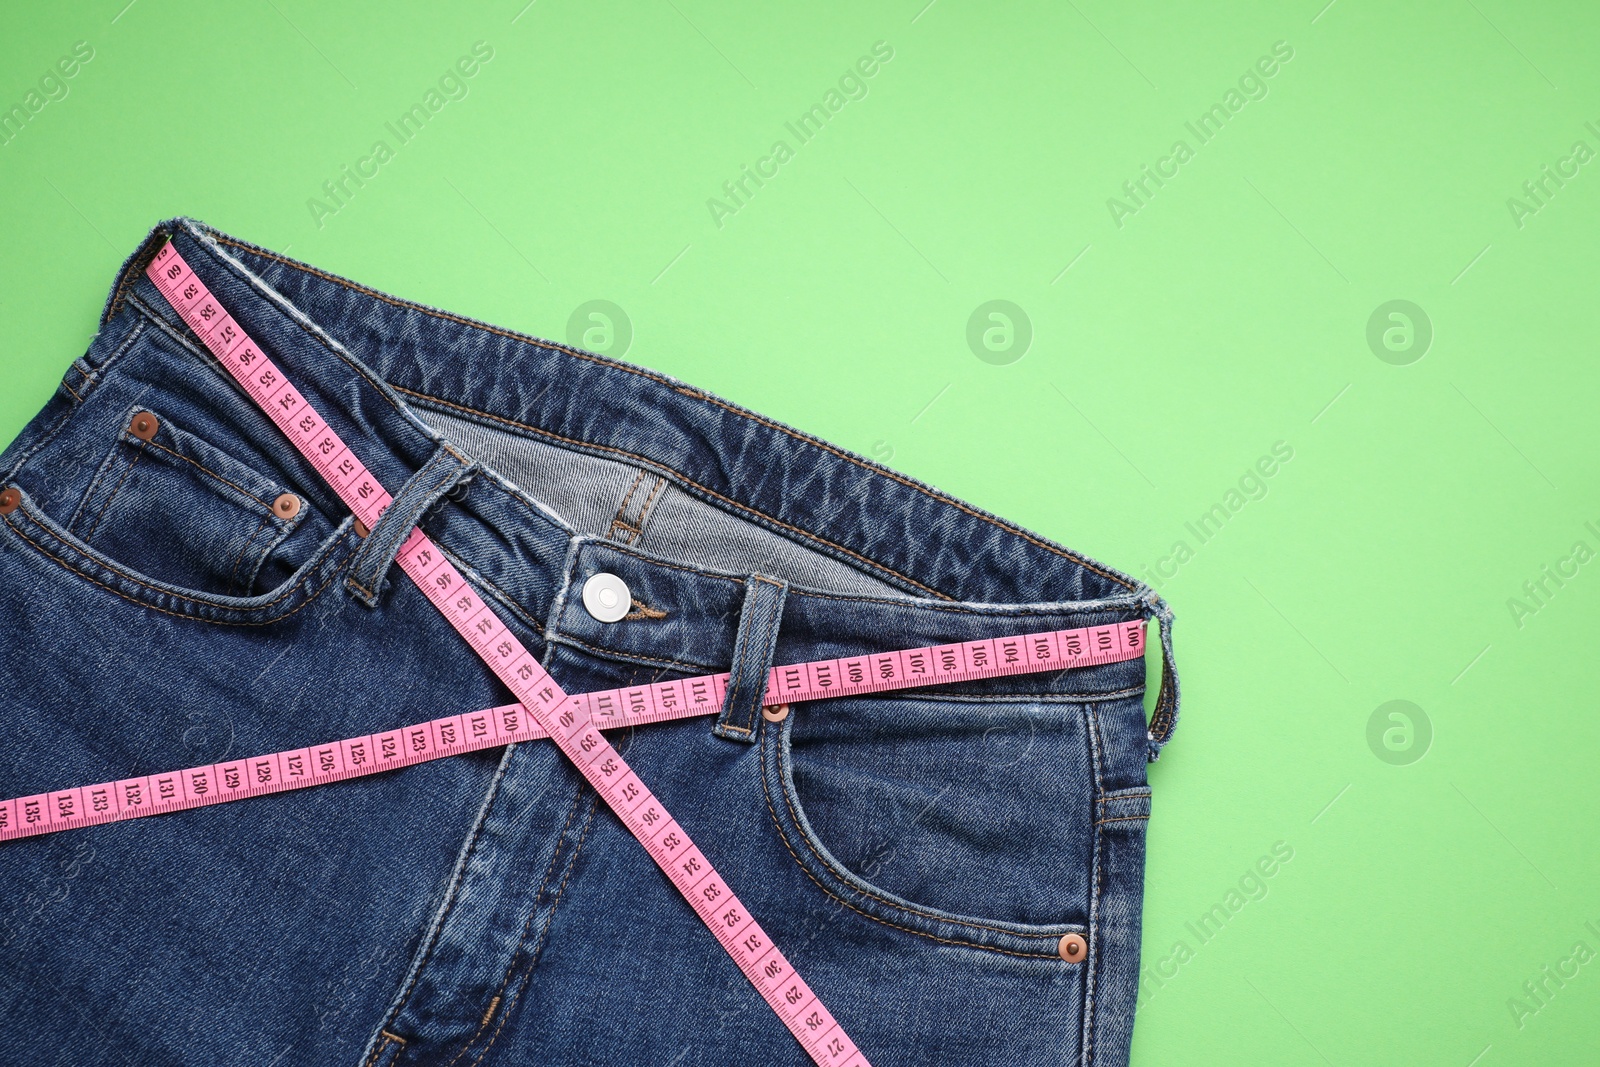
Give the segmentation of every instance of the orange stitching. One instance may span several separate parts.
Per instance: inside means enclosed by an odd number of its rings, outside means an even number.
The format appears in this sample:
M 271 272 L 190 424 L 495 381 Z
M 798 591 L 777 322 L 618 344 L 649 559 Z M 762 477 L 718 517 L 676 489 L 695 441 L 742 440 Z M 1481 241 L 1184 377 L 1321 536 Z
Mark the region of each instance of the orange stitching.
M 743 579 L 734 576 L 701 570 L 687 565 L 673 563 L 651 557 L 637 551 L 606 542 L 605 548 L 628 556 L 654 566 L 681 571 L 699 577 L 721 580 L 743 588 Z
M 931 933 L 904 926 L 862 910 L 835 892 L 813 875 L 794 850 L 774 808 L 765 770 L 766 745 L 771 730 L 764 730 L 762 734 L 763 768 L 761 777 L 767 805 L 780 839 L 802 872 L 829 896 L 845 906 L 869 919 L 909 933 L 949 944 L 954 944 L 1028 958 L 1050 958 L 1058 956 L 1058 951 L 1031 953 L 1010 950 L 976 942 L 942 937 Z M 848 885 L 851 890 L 874 899 L 898 911 L 922 915 L 935 921 L 968 926 L 1020 938 L 1050 936 L 1024 934 L 956 919 L 940 917 L 882 899 L 853 885 Z M 814 854 L 816 850 L 802 833 L 800 838 Z M 778 749 L 779 776 L 782 781 L 781 749 Z M 785 791 L 786 802 L 793 818 L 793 805 Z M 831 870 L 831 866 L 823 860 L 823 865 Z
M 742 684 L 741 653 L 748 653 L 744 646 L 749 627 L 750 620 L 754 613 L 747 602 L 746 609 L 741 612 L 740 623 L 734 647 L 734 661 L 731 666 L 731 685 L 726 697 L 724 712 L 719 717 L 719 725 L 726 727 L 730 724 L 720 721 L 736 709 Z M 753 721 L 750 725 L 732 728 L 748 735 L 753 728 Z
M 554 913 L 576 867 L 576 858 L 594 825 L 594 815 L 598 809 L 599 798 L 598 793 L 590 808 L 590 816 L 578 843 L 574 848 L 573 856 L 563 880 L 551 905 L 551 921 L 546 924 L 532 955 L 536 959 L 544 944 L 554 920 Z M 530 968 L 517 992 L 501 1014 L 500 1022 L 483 1049 L 473 1061 L 473 1067 L 482 1062 L 510 1018 L 515 1007 L 531 982 L 532 972 Z
M 638 520 L 637 529 L 641 533 L 648 520 L 650 511 L 659 492 L 666 484 L 666 480 L 658 475 L 656 484 L 643 504 Z
M 153 586 L 101 560 L 92 554 L 87 554 L 88 560 L 94 564 L 124 579 L 158 594 L 190 602 L 211 610 L 242 612 L 253 613 L 274 604 L 295 592 L 294 588 L 287 590 L 274 599 L 263 604 L 251 607 L 239 607 L 217 604 L 209 600 L 192 597 Z M 36 528 L 69 551 L 76 555 L 87 555 L 71 544 L 52 532 L 30 516 L 27 516 Z M 7 515 L 4 520 L 15 529 L 15 522 Z M 12 514 L 27 515 L 27 510 L 20 509 Z M 17 530 L 18 534 L 34 543 L 18 530 Z M 58 559 L 65 566 L 71 567 Z M 35 545 L 43 551 L 42 547 Z
M 140 448 L 123 472 L 97 514 L 94 522 L 82 537 L 83 543 L 88 544 L 94 533 L 107 511 L 110 504 L 118 494 L 126 478 L 137 464 L 143 453 L 144 449 Z
M 550 906 L 550 919 L 545 925 L 536 944 L 529 954 L 530 961 L 537 959 L 554 921 L 555 912 L 576 867 L 576 860 L 595 822 L 600 796 L 596 791 L 589 803 L 585 826 L 566 863 L 566 871 Z M 532 972 L 531 966 L 521 985 L 501 1013 L 500 1022 L 484 1047 L 473 1061 L 474 1066 L 480 1062 L 495 1042 L 531 980 Z M 487 1015 L 479 1028 L 463 1045 L 447 1067 L 452 1067 L 467 1053 L 472 1043 L 480 1037 L 487 1025 Z M 556 856 L 552 856 L 551 867 L 540 890 L 534 899 L 534 906 L 523 934 L 523 942 L 538 911 L 538 899 L 554 870 Z M 518 958 L 514 957 L 497 995 L 503 994 L 516 968 Z M 576 802 L 582 799 L 583 787 L 581 783 L 575 798 L 574 815 L 578 806 Z M 519 941 L 519 955 L 522 946 Z
M 393 562 L 393 557 L 387 547 L 384 554 L 389 557 L 388 563 L 373 575 L 371 590 L 362 586 L 353 574 L 347 578 L 346 584 L 359 591 L 370 600 L 375 596 L 375 591 L 382 581 L 389 567 Z M 436 482 L 420 494 L 425 496 L 433 493 L 451 477 L 453 469 L 447 468 L 441 475 Z M 366 550 L 371 557 L 378 553 L 375 545 L 379 543 L 369 536 L 358 551 Z M 367 560 L 363 558 L 362 565 L 366 564 Z M 398 544 L 393 547 L 398 552 Z
M 955 598 L 902 574 L 879 562 L 800 527 L 784 522 L 741 502 L 728 497 L 694 481 L 678 471 L 667 468 L 689 485 L 733 507 L 811 540 L 819 542 L 943 599 L 951 600 Z M 544 429 L 469 407 L 390 383 L 390 387 L 398 392 L 470 413 L 569 444 L 582 446 L 620 455 L 656 468 L 665 466 L 649 458 L 623 449 L 566 437 Z
M 290 315 L 269 301 L 264 301 L 265 306 L 299 328 L 348 367 L 377 391 L 380 399 L 389 404 L 398 411 L 404 413 L 404 405 L 391 397 L 384 391 L 391 387 L 366 369 L 360 366 L 350 357 L 334 348 L 311 327 Z M 191 343 L 184 334 L 182 325 L 175 326 L 163 316 L 149 308 L 135 293 L 129 297 L 138 306 L 173 339 L 208 362 L 221 366 L 212 353 Z M 248 284 L 255 285 L 254 281 L 239 274 L 230 263 L 224 261 L 222 267 Z M 460 453 L 450 449 L 454 454 L 465 459 Z
M 614 527 L 620 524 L 626 526 L 632 525 L 624 522 L 624 517 L 632 497 L 643 477 L 645 472 L 643 468 L 639 468 L 634 481 L 630 487 L 619 507 L 611 525 Z
M 1130 590 L 1137 588 L 1120 578 L 1104 571 L 1077 554 L 1039 539 L 1021 528 L 984 514 L 956 499 L 934 491 L 888 469 L 869 464 L 826 442 L 767 419 L 755 413 L 744 411 L 723 399 L 697 391 L 691 395 L 819 448 L 870 472 L 881 475 L 1005 531 L 1021 537 L 1037 546 L 1069 560 Z
M 555 342 L 534 338 L 398 299 L 267 251 L 215 233 L 212 238 L 221 243 L 272 259 L 292 269 L 312 274 L 404 309 L 415 311 L 539 347 L 549 348 L 607 367 L 652 380 L 683 395 L 717 405 L 738 416 L 749 419 L 828 452 L 871 473 L 879 474 L 1030 542 L 1052 553 L 1072 561 L 1127 589 L 1137 589 L 1124 579 L 1102 570 L 1077 554 L 1039 539 L 1022 529 L 983 513 L 894 472 L 853 456 L 819 439 L 782 425 L 696 389 L 691 389 L 649 371 L 573 349 Z M 390 383 L 391 387 L 403 392 L 410 392 Z
M 120 309 L 126 287 L 133 273 L 131 264 L 129 269 L 123 273 L 118 282 L 117 289 L 110 308 L 104 321 L 109 322 L 117 313 Z
M 153 242 L 148 255 L 138 254 L 134 262 L 130 263 L 119 280 L 115 296 L 102 324 L 103 325 L 113 319 L 120 309 L 128 286 L 135 278 L 153 260 L 157 242 Z M 170 240 L 172 235 L 166 233 L 165 236 Z
M 459 897 L 460 886 L 465 879 L 465 865 L 460 874 L 452 870 L 453 883 L 449 888 L 449 895 L 432 933 L 432 938 L 422 959 L 413 972 L 397 1003 L 383 1025 L 388 1025 L 404 1010 L 410 995 L 426 968 L 442 937 L 445 924 Z M 486 812 L 476 823 L 472 831 L 471 838 L 464 846 L 469 857 L 489 819 Z M 498 770 L 488 789 L 491 794 L 497 794 L 501 776 Z M 372 1058 L 362 1067 L 369 1067 L 382 1049 L 375 1049 Z
M 574 796 L 562 828 L 555 837 L 557 844 L 547 868 L 545 876 L 533 899 L 533 904 L 516 948 L 501 985 L 494 996 L 497 1001 L 507 987 L 521 957 L 521 952 L 534 921 L 539 912 L 539 901 L 562 857 L 559 846 L 582 804 L 583 792 L 581 785 Z M 479 1027 L 463 1046 L 451 1062 L 452 1066 L 488 1025 L 487 1013 Z
M 1152 711 L 1150 730 L 1164 744 L 1170 740 L 1175 724 L 1175 688 L 1164 648 L 1163 652 L 1162 679 L 1157 703 Z
M 629 651 L 592 645 L 565 632 L 548 639 L 555 642 L 573 644 L 602 656 L 617 656 L 647 661 L 665 666 L 670 669 L 690 673 L 694 671 L 709 671 L 714 669 L 702 664 L 664 659 Z
M 238 567 L 251 545 L 269 520 L 272 513 L 269 511 L 263 515 L 261 521 L 243 545 L 230 570 L 230 576 L 229 580 L 230 586 L 235 586 Z
M 215 232 L 210 234 L 216 242 L 276 261 L 291 269 L 321 277 L 343 287 L 363 293 L 396 306 L 539 347 L 553 349 L 584 360 L 649 379 L 691 398 L 713 403 L 738 416 L 746 418 L 818 448 L 863 469 L 885 477 L 1068 560 L 1131 591 L 1138 588 L 1121 577 L 1105 571 L 1077 553 L 1039 539 L 1027 531 L 986 514 L 883 467 L 868 463 L 819 439 L 774 422 L 698 390 L 689 389 L 643 369 L 589 354 L 551 341 L 538 339 L 401 300 Z M 834 548 L 944 599 L 956 599 L 878 562 L 803 529 L 768 516 L 684 477 L 685 482 L 727 503 L 760 516 L 773 523 Z M 513 425 L 523 424 L 386 382 L 388 389 L 428 399 Z M 575 441 L 550 433 L 553 438 L 632 456 L 624 450 Z M 316 334 L 300 324 L 306 332 L 341 359 L 345 359 Z M 644 456 L 633 457 L 648 462 Z
M 651 607 L 645 604 L 636 597 L 630 597 L 634 610 L 624 616 L 624 620 L 636 620 L 645 619 L 656 620 L 667 617 L 668 611 Z
M 380 1034 L 385 1038 L 385 1042 L 375 1047 L 370 1057 L 364 1062 L 363 1067 L 372 1067 L 389 1048 L 391 1043 L 399 1045 L 402 1052 L 407 1043 L 406 1039 L 397 1036 L 384 1029 L 380 1029 Z
M 73 397 L 77 401 L 81 403 L 82 399 L 76 391 L 63 379 L 60 383 L 61 387 L 66 389 Z
M 261 626 L 273 624 L 299 611 L 315 600 L 337 576 L 349 561 L 349 556 L 336 567 L 327 580 L 300 604 L 282 614 L 266 620 L 254 621 L 207 619 L 201 616 L 174 611 L 151 604 L 114 588 L 75 568 L 51 553 L 14 526 L 7 517 L 7 524 L 20 536 L 40 552 L 73 573 L 136 605 L 176 617 L 196 620 L 221 625 Z M 306 583 L 302 582 L 283 595 L 287 596 Z
M 613 535 L 619 530 L 626 531 L 630 536 L 615 539 L 631 545 L 640 536 L 647 521 L 650 508 L 664 481 L 657 474 L 657 481 L 644 502 L 637 523 L 627 521 L 626 516 L 629 505 L 646 472 L 644 468 L 641 468 L 618 509 L 607 532 L 607 539 L 613 539 Z
M 1101 954 L 1094 931 L 1099 920 L 1105 873 L 1104 853 L 1105 835 L 1091 826 L 1093 841 L 1091 870 L 1094 882 L 1094 889 L 1089 904 L 1089 955 L 1083 981 L 1082 1032 L 1087 1055 L 1093 1048 L 1095 998 L 1097 983 L 1101 970 Z M 1084 720 L 1094 791 L 1097 796 L 1103 792 L 1102 753 L 1104 746 L 1097 704 L 1091 703 L 1084 708 Z
M 762 635 L 755 640 L 770 672 L 770 657 L 774 644 L 773 633 L 781 623 L 781 598 L 780 610 L 765 622 Z M 787 590 L 782 583 L 755 573 L 750 580 L 760 583 L 770 585 L 779 590 L 780 595 Z M 742 728 L 732 727 L 747 736 L 754 732 L 756 707 L 751 707 L 748 717 L 748 724 Z M 728 700 L 729 711 L 737 711 L 735 704 L 736 697 L 730 693 Z M 758 684 L 764 683 L 766 676 L 765 672 Z M 757 697 L 757 708 L 761 697 Z M 736 650 L 740 647 L 736 641 Z
M 1096 798 L 1095 803 L 1100 804 L 1111 803 L 1119 800 L 1132 799 L 1149 799 L 1152 794 L 1148 791 L 1140 791 L 1129 793 L 1116 793 Z
M 343 278 L 325 272 L 317 268 L 288 259 L 268 250 L 257 247 L 219 233 L 209 234 L 216 242 L 276 261 L 292 269 L 311 274 L 403 309 L 416 311 L 521 342 L 554 349 L 584 360 L 638 375 L 668 386 L 674 385 L 669 379 L 630 365 L 619 363 L 548 340 L 536 338 L 471 320 L 445 311 L 426 307 L 388 295 Z
M 1099 826 L 1114 822 L 1131 821 L 1148 821 L 1149 815 L 1144 816 L 1130 816 L 1107 818 L 1095 821 L 1094 825 Z
M 92 501 L 94 493 L 110 469 L 114 467 L 113 458 L 121 455 L 120 440 L 114 442 L 99 466 L 93 479 L 80 498 L 76 507 L 64 526 L 70 532 L 75 532 L 80 525 L 86 508 Z
M 158 448 L 181 460 L 191 463 L 205 473 L 230 486 L 265 507 L 270 508 L 267 502 L 201 463 L 153 440 L 144 443 L 148 446 Z
M 696 482 L 672 468 L 666 468 L 690 485 L 736 508 L 851 556 L 949 602 L 955 598 L 896 571 L 881 563 L 802 528 L 784 522 Z M 401 393 L 485 418 L 569 444 L 580 445 L 618 454 L 654 467 L 665 466 L 647 457 L 621 449 L 566 437 L 547 430 L 392 383 L 391 388 Z M 795 589 L 796 594 L 819 599 L 897 604 L 882 597 L 841 596 Z M 940 608 L 935 605 L 926 605 L 927 609 L 969 613 L 968 609 Z M 1060 614 L 1056 612 L 1021 609 L 1020 614 Z M 685 567 L 678 567 L 696 573 L 706 573 Z M 1041 541 L 1041 546 L 1061 553 Z
M 1085 1054 L 1091 1061 L 1095 1037 L 1095 1001 L 1097 981 L 1101 971 L 1100 960 L 1101 952 L 1092 952 L 1091 968 L 1084 981 L 1084 994 L 1086 1002 L 1084 1008 Z M 1106 842 L 1105 835 L 1097 833 L 1095 845 L 1095 905 L 1091 910 L 1091 914 L 1098 915 L 1099 905 L 1104 899 L 1105 858 Z
M 849 889 L 897 910 L 909 912 L 935 921 L 953 923 L 998 933 L 1005 933 L 1022 936 L 995 926 L 936 915 L 929 911 L 915 906 L 890 900 L 875 892 L 853 884 L 847 879 L 841 879 Z M 800 839 L 823 866 L 827 868 L 837 877 L 839 873 L 821 854 L 807 835 L 801 832 Z M 784 795 L 793 823 L 799 828 L 800 824 L 793 800 L 785 788 Z M 780 765 L 780 784 L 787 785 L 782 772 L 782 749 L 777 752 Z

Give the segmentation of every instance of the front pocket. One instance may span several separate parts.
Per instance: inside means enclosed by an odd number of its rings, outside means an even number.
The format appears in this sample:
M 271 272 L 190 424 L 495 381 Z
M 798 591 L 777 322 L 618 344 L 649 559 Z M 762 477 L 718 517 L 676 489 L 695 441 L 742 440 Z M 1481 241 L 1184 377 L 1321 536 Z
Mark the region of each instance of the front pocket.
M 67 524 L 67 531 L 98 553 L 171 586 L 223 596 L 248 597 L 259 587 L 272 588 L 296 569 L 332 531 L 332 525 L 306 499 L 147 406 L 130 408 L 117 436 Z
M 765 794 L 775 826 L 795 860 L 817 886 L 862 915 L 913 934 L 1019 955 L 1057 958 L 1061 935 L 1087 929 L 1094 867 L 1094 775 L 1086 706 L 1037 698 L 954 698 L 875 696 L 817 701 L 794 706 L 782 723 L 763 723 L 761 744 Z

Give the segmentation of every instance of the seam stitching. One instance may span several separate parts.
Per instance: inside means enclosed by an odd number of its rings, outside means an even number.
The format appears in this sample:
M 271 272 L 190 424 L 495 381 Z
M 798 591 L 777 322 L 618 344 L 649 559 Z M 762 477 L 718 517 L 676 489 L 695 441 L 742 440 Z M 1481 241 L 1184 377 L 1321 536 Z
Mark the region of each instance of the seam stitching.
M 731 721 L 731 716 L 737 712 L 739 696 L 743 688 L 744 662 L 749 650 L 745 647 L 751 618 L 754 614 L 754 605 L 747 602 L 746 609 L 741 612 L 740 624 L 734 647 L 734 660 L 730 677 L 731 684 L 725 700 L 725 706 L 718 718 L 718 726 L 729 727 L 748 735 L 753 725 L 734 726 Z
M 121 475 L 97 513 L 94 521 L 89 528 L 82 536 L 84 543 L 89 545 L 93 534 L 97 529 L 115 498 L 119 493 L 127 477 L 136 466 L 144 453 L 142 446 L 135 453 L 133 458 L 123 470 Z
M 232 487 L 270 511 L 270 505 L 266 501 L 219 474 L 204 464 L 155 441 L 144 442 L 146 446 L 154 447 L 168 453 L 176 458 L 192 464 L 208 475 Z
M 540 915 L 540 899 L 564 856 L 560 845 L 578 812 L 584 796 L 581 785 L 574 795 L 562 828 L 555 837 L 556 844 L 542 881 L 533 898 L 528 917 L 501 984 L 494 995 L 497 1000 L 508 986 L 522 956 L 522 951 L 535 920 Z M 447 1067 L 453 1067 L 483 1032 L 491 1016 L 485 1015 L 476 1030 L 465 1042 Z
M 634 540 L 643 533 L 644 528 L 648 522 L 651 510 L 658 494 L 666 484 L 666 479 L 657 474 L 657 480 L 649 495 L 642 506 L 637 522 L 637 530 Z
M 499 1023 L 478 1055 L 474 1058 L 472 1067 L 477 1067 L 492 1048 L 510 1017 L 516 1005 L 531 983 L 533 969 L 548 938 L 554 919 L 555 913 L 576 868 L 578 856 L 591 830 L 595 825 L 600 799 L 597 792 L 591 801 L 583 832 L 574 848 L 564 877 L 551 904 L 549 918 L 542 929 L 538 941 L 530 954 L 530 965 L 517 992 L 501 1013 Z
M 237 577 L 239 566 L 248 551 L 265 526 L 270 517 L 270 512 L 263 515 L 261 521 L 243 545 L 238 554 L 230 571 L 229 582 L 230 588 L 238 590 Z
M 761 634 L 755 638 L 756 647 L 767 670 L 757 682 L 762 688 L 745 719 L 747 733 L 752 733 L 756 727 L 756 720 L 765 692 L 764 683 L 770 675 L 772 654 L 775 648 L 776 631 L 781 624 L 782 612 L 787 589 L 784 584 L 756 573 L 751 580 L 772 586 L 777 591 L 778 601 L 774 609 L 763 621 Z
M 19 455 L 5 476 L 9 479 L 37 454 L 59 435 L 73 415 L 77 414 L 81 409 L 81 405 L 64 412 L 48 429 L 44 430 L 39 439 L 25 454 Z M 104 374 L 132 345 L 142 333 L 146 324 L 138 320 L 99 369 L 97 373 Z M 86 376 L 87 381 L 92 384 L 95 378 Z
M 75 534 L 80 527 L 86 509 L 94 498 L 94 494 L 108 472 L 117 465 L 115 461 L 121 458 L 119 441 L 113 443 L 100 464 L 93 479 L 79 500 L 72 514 L 64 525 L 67 531 Z
M 273 624 L 299 611 L 314 601 L 337 577 L 350 560 L 348 556 L 336 567 L 323 584 L 309 594 L 302 603 L 281 614 L 265 620 L 241 620 L 213 619 L 198 615 L 175 611 L 146 602 L 102 582 L 90 575 L 78 570 L 37 543 L 24 532 L 12 525 L 12 529 L 38 551 L 73 573 L 138 606 L 180 618 L 192 619 L 218 625 L 260 626 Z M 294 592 L 307 583 L 303 582 L 288 592 Z
M 849 556 L 875 569 L 891 575 L 910 585 L 947 600 L 954 598 L 849 548 L 837 544 L 817 534 L 773 517 L 749 505 L 731 498 L 699 483 L 663 463 L 627 450 L 568 437 L 534 426 L 390 383 L 390 387 L 401 393 L 513 426 L 547 438 L 627 457 L 658 471 L 665 469 L 686 484 L 739 510 Z
M 103 325 L 115 317 L 119 310 L 130 285 L 135 284 L 137 275 L 142 274 L 158 249 L 153 246 L 136 252 L 132 262 L 128 263 L 118 282 L 116 293 L 101 325 Z M 173 235 L 167 233 L 169 242 Z
M 301 586 L 311 581 L 309 576 L 268 602 L 248 608 L 216 604 L 205 600 L 166 590 L 151 585 L 90 555 L 88 559 L 96 565 L 127 581 L 158 594 L 193 603 L 206 610 L 255 613 L 274 604 L 291 595 Z M 83 555 L 78 550 L 38 522 L 29 517 L 29 521 L 41 532 L 75 555 Z M 16 525 L 9 514 L 4 517 L 6 523 L 43 552 L 43 548 L 26 536 Z M 83 574 L 53 555 L 52 558 L 78 573 Z M 26 510 L 19 509 L 11 514 L 27 515 Z M 339 565 L 341 569 L 348 563 L 348 559 Z
M 391 556 L 387 565 L 376 569 L 371 581 L 371 588 L 361 585 L 355 572 L 365 567 L 369 559 L 378 554 L 377 542 L 369 535 L 357 552 L 358 557 L 364 549 L 368 554 L 367 558 L 360 560 L 361 567 L 352 567 L 352 573 L 346 580 L 348 585 L 356 589 L 369 599 L 375 597 L 375 592 L 393 561 Z M 452 475 L 457 468 L 447 468 L 437 480 L 422 495 L 429 495 L 437 491 Z M 384 544 L 383 551 L 385 556 L 389 556 L 391 547 L 397 549 L 405 538 L 393 539 L 386 536 L 386 540 L 395 540 L 393 545 Z M 406 529 L 409 537 L 409 529 L 415 527 L 416 522 Z M 405 491 L 403 486 L 401 492 Z
M 630 597 L 631 603 L 634 610 L 624 616 L 624 620 L 657 620 L 667 617 L 668 613 L 666 610 L 651 607 L 635 597 Z
M 480 572 L 472 568 L 459 554 L 436 539 L 435 543 L 457 568 L 469 584 L 476 582 L 487 588 L 501 604 L 525 622 L 536 636 L 544 639 L 544 626 L 514 600 L 511 595 Z
M 1104 892 L 1106 835 L 1096 825 L 1091 827 L 1093 837 L 1092 858 L 1094 891 L 1090 904 L 1090 958 L 1085 961 L 1082 1062 L 1087 1067 L 1091 1067 L 1096 1033 L 1096 1000 L 1104 947 L 1101 943 L 1099 923 Z M 1096 795 L 1103 795 L 1104 784 L 1102 753 L 1104 746 L 1098 704 L 1090 703 L 1084 709 L 1086 734 L 1090 745 L 1089 757 Z
M 454 869 L 443 908 L 432 928 L 430 940 L 422 959 L 412 972 L 410 978 L 390 1012 L 381 1025 L 385 1027 L 392 1024 L 407 1007 L 409 999 L 443 936 L 445 925 L 459 897 L 461 887 L 467 879 L 467 869 L 478 842 L 489 820 L 487 806 L 491 806 L 497 795 L 513 745 L 509 746 L 489 785 L 488 796 L 484 801 L 468 839 Z M 374 1062 L 381 1049 L 375 1049 L 372 1057 L 364 1067 Z
M 632 524 L 626 521 L 627 508 L 633 496 L 645 473 L 644 469 L 640 467 L 632 484 L 627 492 L 616 513 L 607 532 L 607 539 L 622 540 L 626 543 L 630 543 L 639 534 L 639 529 Z M 630 531 L 633 536 L 628 538 L 612 538 L 619 529 Z
M 1100 804 L 1112 803 L 1120 800 L 1141 799 L 1151 799 L 1152 793 L 1147 791 L 1129 792 L 1125 793 L 1114 791 L 1103 796 L 1096 798 L 1095 803 Z
M 654 381 L 682 395 L 718 406 L 735 415 L 753 421 L 829 453 L 871 473 L 886 477 L 933 499 L 952 506 L 965 513 L 1083 567 L 1129 590 L 1138 588 L 1125 578 L 1108 572 L 1070 550 L 1044 542 L 1026 531 L 982 513 L 955 499 L 936 492 L 888 469 L 869 464 L 825 442 L 737 407 L 726 401 L 644 370 L 567 347 L 554 342 L 540 340 L 393 297 L 219 234 L 212 234 L 217 242 L 274 260 L 291 269 L 321 277 L 328 281 L 382 300 L 394 306 L 432 316 L 540 348 L 548 348 L 603 366 Z
M 632 652 L 626 652 L 594 645 L 565 632 L 551 635 L 547 640 L 553 643 L 564 643 L 580 647 L 603 657 L 645 661 L 661 665 L 669 669 L 691 674 L 695 672 L 711 673 L 713 669 L 703 664 L 664 659 Z
M 780 839 L 804 874 L 828 895 L 850 909 L 872 920 L 915 935 L 930 938 L 937 941 L 1030 958 L 1048 959 L 1058 954 L 1049 952 L 1041 953 L 1022 952 L 976 942 L 944 937 L 902 925 L 863 910 L 840 895 L 816 877 L 795 852 L 773 806 L 765 772 L 763 768 L 762 779 L 767 805 Z M 887 901 L 848 885 L 851 892 L 858 892 L 897 911 L 906 912 L 937 921 L 987 930 L 1007 936 L 1022 938 L 1033 936 L 1045 937 L 1049 935 L 1028 935 L 960 920 L 938 917 Z M 783 777 L 781 749 L 775 749 L 774 757 L 777 761 L 780 781 Z M 771 731 L 762 731 L 762 745 L 764 751 Z M 800 838 L 815 855 L 815 850 L 803 833 Z M 793 807 L 786 791 L 785 798 L 793 817 Z
M 241 587 L 246 593 L 254 587 L 262 567 L 269 556 L 286 540 L 305 524 L 309 510 L 304 510 L 297 518 L 286 523 L 281 523 L 276 531 L 270 531 L 253 563 L 240 578 L 243 583 Z

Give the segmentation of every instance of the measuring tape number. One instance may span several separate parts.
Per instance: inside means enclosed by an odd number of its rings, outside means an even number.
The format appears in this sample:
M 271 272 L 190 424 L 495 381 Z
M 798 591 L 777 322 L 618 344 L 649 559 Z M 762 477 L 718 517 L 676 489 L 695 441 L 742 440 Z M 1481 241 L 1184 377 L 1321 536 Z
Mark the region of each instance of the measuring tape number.
M 395 558 L 399 565 L 519 701 L 371 735 L 200 767 L 0 801 L 0 841 L 211 804 L 340 780 L 508 743 L 550 737 L 650 855 L 816 1064 L 826 1067 L 870 1067 L 868 1060 L 754 919 L 690 837 L 600 731 L 718 711 L 729 679 L 726 673 L 573 696 L 567 695 L 422 530 L 414 527 Z M 1032 634 L 777 667 L 770 671 L 765 703 L 775 704 L 1131 659 L 1145 651 L 1142 621 Z M 393 498 L 209 291 L 170 242 L 153 257 L 145 272 L 186 323 L 370 531 Z

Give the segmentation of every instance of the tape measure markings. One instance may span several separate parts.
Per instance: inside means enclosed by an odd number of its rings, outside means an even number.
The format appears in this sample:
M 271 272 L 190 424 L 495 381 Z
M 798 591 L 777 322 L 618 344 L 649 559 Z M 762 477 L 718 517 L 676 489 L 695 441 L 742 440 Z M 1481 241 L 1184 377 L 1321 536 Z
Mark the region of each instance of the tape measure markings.
M 544 739 L 550 735 L 520 702 L 408 725 L 391 731 L 233 760 L 0 801 L 0 842 L 318 785 L 513 743 Z M 763 704 L 794 703 L 1119 661 L 1143 654 L 1143 622 L 1037 633 L 775 667 L 770 672 Z M 730 676 L 725 672 L 573 695 L 573 704 L 602 730 L 633 727 L 718 713 Z M 916 666 L 927 661 L 942 666 L 930 680 Z
M 867 1060 L 742 905 L 710 862 L 599 731 L 719 711 L 730 676 L 724 673 L 568 696 L 419 528 L 412 529 L 395 560 L 520 702 L 326 744 L 0 801 L 0 841 L 207 805 L 367 775 L 444 757 L 550 736 L 615 811 L 815 1062 L 830 1067 L 868 1067 Z M 789 703 L 1118 661 L 1144 654 L 1144 623 L 1134 622 L 1012 636 L 774 667 L 769 673 L 764 703 Z M 225 310 L 169 242 L 154 258 L 146 271 L 179 314 L 368 528 L 374 527 L 393 498 Z
M 412 528 L 395 560 L 490 668 L 497 674 L 619 816 L 815 1062 L 824 1067 L 869 1067 L 868 1061 L 742 905 L 698 848 L 599 731 L 584 710 L 576 706 L 488 605 L 472 593 L 457 569 L 419 528 Z M 318 470 L 369 529 L 374 527 L 392 498 L 340 438 L 216 300 L 169 241 L 153 258 L 146 273 L 216 357 Z

